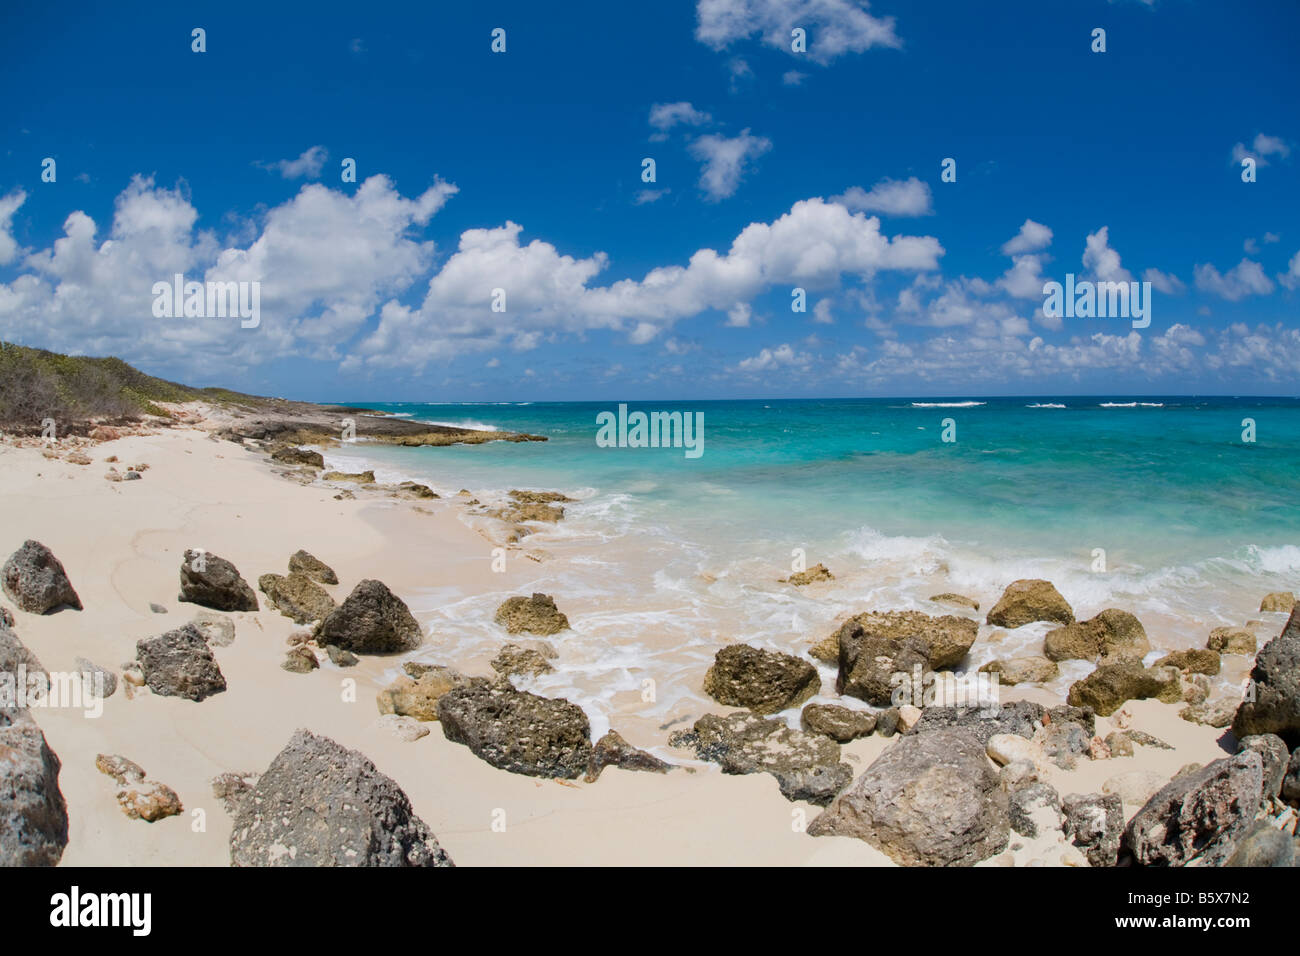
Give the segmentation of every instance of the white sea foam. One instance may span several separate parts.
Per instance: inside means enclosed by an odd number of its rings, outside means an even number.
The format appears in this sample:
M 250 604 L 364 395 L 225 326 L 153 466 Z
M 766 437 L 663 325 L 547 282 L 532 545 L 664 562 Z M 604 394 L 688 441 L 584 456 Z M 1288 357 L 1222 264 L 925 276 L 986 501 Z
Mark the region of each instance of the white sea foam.
M 915 402 L 911 402 L 911 407 L 918 408 L 956 408 L 982 406 L 988 403 L 980 401 L 963 401 L 961 402 L 935 402 L 931 403 Z
M 1062 409 L 1068 407 L 1064 404 L 1052 403 L 1036 403 L 1027 405 L 1024 407 L 1033 408 L 1043 408 Z

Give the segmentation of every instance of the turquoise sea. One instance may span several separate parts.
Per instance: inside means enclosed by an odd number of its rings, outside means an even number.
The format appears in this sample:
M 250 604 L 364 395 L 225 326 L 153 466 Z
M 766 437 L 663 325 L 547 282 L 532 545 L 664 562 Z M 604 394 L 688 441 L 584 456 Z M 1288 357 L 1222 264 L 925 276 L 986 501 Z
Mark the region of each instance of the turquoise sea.
M 576 646 L 587 640 L 587 676 L 545 677 L 602 712 L 618 690 L 631 690 L 644 660 L 698 646 L 701 668 L 720 641 L 743 639 L 791 650 L 825 635 L 837 615 L 875 608 L 910 607 L 945 613 L 925 599 L 942 590 L 970 594 L 987 610 L 1008 582 L 1021 577 L 1050 578 L 1084 618 L 1113 605 L 1139 614 L 1157 646 L 1203 646 L 1208 628 L 1258 618 L 1259 599 L 1270 590 L 1300 590 L 1300 400 L 1170 396 L 807 400 L 629 403 L 630 410 L 704 413 L 704 451 L 692 460 L 679 448 L 604 448 L 596 445 L 597 415 L 618 403 L 372 404 L 366 406 L 417 420 L 542 434 L 548 442 L 429 448 L 354 445 L 326 451 L 327 461 L 375 468 L 381 480 L 415 478 L 448 495 L 465 486 L 486 501 L 510 488 L 556 489 L 579 499 L 562 522 L 525 539 L 525 545 L 567 559 L 537 564 L 536 585 L 593 608 Z M 837 575 L 832 584 L 799 589 L 778 583 L 792 569 L 796 548 Z M 499 637 L 467 623 L 473 616 L 439 606 L 445 633 L 461 636 L 469 649 Z M 1010 650 L 1037 654 L 1041 627 L 1015 631 Z M 1250 419 L 1255 441 L 1242 440 Z

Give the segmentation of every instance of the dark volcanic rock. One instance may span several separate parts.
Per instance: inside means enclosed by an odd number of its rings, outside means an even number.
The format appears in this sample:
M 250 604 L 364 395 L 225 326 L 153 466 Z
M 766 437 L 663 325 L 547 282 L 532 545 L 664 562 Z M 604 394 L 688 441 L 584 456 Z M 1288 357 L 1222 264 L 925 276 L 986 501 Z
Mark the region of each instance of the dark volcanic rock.
M 28 540 L 11 555 L 0 570 L 0 581 L 4 592 L 20 609 L 40 615 L 66 605 L 81 611 L 83 605 L 71 584 L 62 565 L 47 547 L 35 540 Z
M 58 863 L 68 840 L 68 821 L 66 805 L 58 783 L 61 764 L 58 757 L 50 750 L 40 729 L 28 711 L 15 708 L 0 708 L 0 858 L 0 866 L 53 866 Z
M 647 752 L 634 747 L 619 734 L 611 730 L 601 737 L 593 747 L 586 775 L 584 779 L 586 783 L 595 783 L 606 766 L 613 766 L 632 771 L 666 773 L 672 766 Z
M 533 776 L 572 779 L 586 772 L 592 755 L 589 720 L 581 708 L 563 699 L 551 699 L 478 679 L 443 693 L 437 700 L 437 716 L 447 739 L 467 746 L 476 755 L 491 765 L 510 772 Z
M 226 682 L 207 643 L 198 629 L 190 623 L 156 637 L 137 641 L 137 656 L 142 668 L 146 684 L 157 695 L 182 697 L 195 701 L 201 701 L 211 695 L 226 690 Z
M 334 570 L 308 552 L 300 549 L 290 557 L 288 567 L 291 574 L 297 572 L 323 584 L 336 585 L 340 582 Z
M 1284 741 L 1275 734 L 1262 734 L 1242 738 L 1238 743 L 1237 754 L 1252 750 L 1260 755 L 1262 763 L 1262 791 L 1264 799 L 1274 798 L 1280 794 L 1290 759 L 1290 753 Z
M 258 602 L 253 589 L 242 577 L 232 563 L 223 558 L 206 552 L 187 549 L 180 570 L 180 592 L 178 600 L 193 603 L 219 611 L 258 611 Z
M 393 594 L 382 582 L 368 578 L 359 583 L 345 601 L 322 621 L 315 634 L 319 645 L 331 644 L 356 653 L 392 653 L 415 649 L 422 640 L 421 628 L 404 602 Z
M 1232 732 L 1239 739 L 1256 734 L 1275 733 L 1291 747 L 1300 746 L 1300 604 L 1293 609 L 1281 634 L 1265 646 L 1259 653 L 1251 673 L 1254 700 L 1247 699 L 1239 706 L 1232 725 Z
M 1063 831 L 1084 854 L 1093 867 L 1108 867 L 1116 864 L 1124 828 L 1123 804 L 1119 795 L 1073 794 L 1066 797 L 1063 804 L 1065 819 Z
M 304 465 L 320 469 L 324 467 L 324 460 L 321 453 L 294 446 L 282 446 L 273 450 L 270 457 L 275 461 L 282 463 L 296 465 Z
M 935 731 L 959 728 L 973 734 L 983 746 L 996 734 L 1016 734 L 1028 739 L 1033 737 L 1037 724 L 1041 725 L 1046 710 L 1042 705 L 1029 701 L 1006 702 L 997 708 L 982 709 L 978 708 L 932 707 L 923 708 L 920 720 L 908 731 L 909 735 L 930 733 Z
M 331 739 L 299 729 L 258 780 L 251 793 L 239 798 L 230 842 L 232 866 L 449 866 L 453 864 L 427 825 L 414 812 L 406 793 L 361 753 L 344 748 Z
M 735 643 L 717 652 L 714 663 L 707 672 L 704 681 L 704 690 L 720 703 L 745 708 L 760 714 L 769 714 L 799 705 L 820 691 L 821 683 L 816 667 L 798 657 Z

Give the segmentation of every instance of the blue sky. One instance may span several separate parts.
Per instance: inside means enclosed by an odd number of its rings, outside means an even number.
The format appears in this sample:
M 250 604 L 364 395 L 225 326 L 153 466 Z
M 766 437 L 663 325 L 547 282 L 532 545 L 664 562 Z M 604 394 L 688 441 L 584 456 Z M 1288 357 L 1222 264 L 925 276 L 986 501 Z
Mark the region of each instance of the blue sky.
M 167 378 L 316 400 L 547 400 L 812 396 L 1174 393 L 1295 394 L 1300 355 L 1300 134 L 1295 103 L 1300 6 L 1288 1 L 1226 3 L 1193 0 L 968 3 L 834 0 L 702 0 L 649 6 L 630 4 L 315 4 L 298 14 L 267 4 L 128 5 L 70 15 L 29 4 L 8 13 L 0 44 L 7 97 L 0 135 L 0 336 L 24 344 L 88 354 L 114 354 Z M 1127 319 L 1047 319 L 1040 286 L 1066 276 L 1153 282 L 1150 328 L 1135 331 Z M 191 281 L 258 281 L 261 307 L 255 330 L 229 318 L 155 318 L 152 285 L 180 271 Z M 807 31 L 807 52 L 790 51 L 791 28 Z M 806 289 L 807 312 L 791 312 L 792 288 Z M 1256 159 L 1256 182 L 1242 183 L 1241 158 Z M 945 157 L 957 159 L 957 182 L 939 179 Z M 206 53 L 191 52 L 192 28 L 206 30 Z M 356 159 L 357 182 L 340 181 L 343 159 Z M 656 160 L 656 183 L 641 182 L 644 158 Z M 506 29 L 506 52 L 490 50 L 495 27 Z M 1106 53 L 1091 52 L 1096 27 L 1106 29 Z M 56 181 L 42 182 L 44 158 L 56 160 Z M 505 312 L 490 309 L 495 288 L 505 289 Z

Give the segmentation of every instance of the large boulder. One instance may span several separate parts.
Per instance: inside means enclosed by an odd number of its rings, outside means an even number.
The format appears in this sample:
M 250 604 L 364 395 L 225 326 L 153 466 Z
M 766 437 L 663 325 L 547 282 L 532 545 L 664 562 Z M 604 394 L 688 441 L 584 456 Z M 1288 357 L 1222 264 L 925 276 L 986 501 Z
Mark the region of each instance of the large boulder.
M 328 593 L 304 573 L 292 572 L 287 576 L 276 574 L 265 574 L 259 577 L 258 586 L 273 606 L 296 623 L 303 624 L 324 619 L 336 608 L 335 602 Z
M 1177 777 L 1156 793 L 1129 822 L 1124 835 L 1124 845 L 1140 866 L 1182 866 L 1195 859 L 1206 865 L 1222 865 L 1233 852 L 1235 843 L 1251 826 L 1261 802 L 1263 781 L 1262 760 L 1257 752 L 1249 750 L 1234 756 L 1217 760 L 1199 770 Z
M 510 772 L 533 776 L 571 779 L 587 772 L 592 752 L 589 721 L 582 709 L 566 700 L 545 698 L 505 685 L 475 679 L 444 694 L 438 700 L 437 715 L 447 740 L 466 745 L 474 754 L 493 766 Z
M 414 649 L 421 643 L 422 637 L 420 626 L 405 603 L 378 580 L 368 579 L 359 583 L 341 605 L 326 616 L 317 628 L 315 635 L 320 646 L 332 644 L 355 653 L 396 653 Z
M 1052 621 L 1062 624 L 1071 624 L 1076 620 L 1069 604 L 1049 581 L 1038 579 L 1022 579 L 1014 582 L 1007 587 L 999 600 L 986 616 L 987 624 L 1010 628 L 1016 628 L 1035 621 Z
M 725 716 L 707 715 L 696 721 L 690 732 L 675 734 L 670 739 L 671 745 L 694 748 L 698 758 L 718 763 L 727 774 L 769 773 L 776 778 L 781 793 L 793 802 L 802 800 L 825 806 L 852 780 L 850 765 L 840 762 L 840 746 L 828 737 L 791 729 L 783 721 L 745 712 Z
M 319 469 L 324 468 L 324 461 L 322 453 L 299 447 L 286 445 L 275 448 L 272 452 L 270 457 L 277 462 L 294 465 L 303 465 Z
M 879 706 L 890 706 L 896 688 L 900 686 L 899 674 L 912 676 L 916 668 L 929 672 L 955 667 L 963 660 L 978 635 L 978 623 L 971 619 L 952 615 L 934 617 L 915 611 L 865 612 L 850 618 L 837 630 L 834 640 L 838 647 L 837 690 L 840 694 L 854 696 Z
M 210 553 L 186 549 L 180 570 L 180 588 L 179 601 L 194 603 L 217 611 L 258 611 L 258 603 L 255 593 L 230 561 Z
M 509 598 L 499 606 L 495 614 L 496 623 L 503 625 L 510 634 L 526 632 L 544 635 L 552 635 L 569 628 L 568 618 L 559 611 L 552 596 L 535 592 L 529 597 L 518 596 Z
M 816 667 L 801 658 L 740 644 L 733 644 L 717 652 L 714 663 L 705 675 L 703 690 L 720 703 L 745 708 L 760 714 L 769 714 L 800 705 L 820 691 L 821 683 Z
M 1111 663 L 1103 663 L 1086 677 L 1074 683 L 1069 689 L 1067 700 L 1071 706 L 1090 707 L 1099 715 L 1108 717 L 1128 700 L 1155 698 L 1167 703 L 1179 703 L 1182 699 L 1182 690 L 1178 671 L 1173 668 L 1145 668 L 1138 659 L 1121 658 Z
M 58 863 L 68 840 L 68 821 L 66 805 L 58 781 L 61 765 L 59 758 L 50 750 L 39 727 L 26 709 L 6 707 L 0 710 L 0 867 L 27 866 L 53 866 Z
M 1260 612 L 1290 612 L 1296 604 L 1296 597 L 1293 592 L 1287 591 L 1285 592 L 1272 592 L 1264 597 L 1259 608 Z
M 1009 839 L 1008 800 L 978 738 L 961 729 L 956 728 L 905 736 L 889 748 L 808 827 L 808 834 L 852 836 L 868 841 L 901 865 L 970 866 L 1003 850 Z
M 1044 655 L 1055 662 L 1075 659 L 1095 661 L 1099 659 L 1124 656 L 1142 659 L 1151 649 L 1144 629 L 1139 620 L 1129 612 L 1111 608 L 1103 611 L 1090 620 L 1068 624 L 1048 632 L 1044 640 Z
M 1189 673 L 1213 676 L 1219 674 L 1222 665 L 1220 653 L 1210 649 L 1192 648 L 1173 652 L 1157 660 L 1153 667 L 1170 666 Z
M 1260 650 L 1251 673 L 1253 699 L 1244 700 L 1238 708 L 1232 724 L 1233 734 L 1239 739 L 1256 734 L 1275 733 L 1291 747 L 1300 746 L 1300 605 L 1293 610 L 1281 634 Z
M 1207 649 L 1223 654 L 1254 655 L 1258 648 L 1257 638 L 1253 632 L 1245 628 L 1226 626 L 1213 628 L 1207 639 Z
M 336 585 L 340 582 L 333 569 L 305 550 L 300 549 L 291 556 L 288 563 L 290 573 L 300 573 L 323 584 Z
M 78 610 L 82 609 L 81 601 L 69 581 L 63 566 L 46 546 L 35 540 L 28 540 L 11 555 L 0 570 L 0 583 L 4 592 L 22 610 L 37 614 L 44 614 L 61 607 L 68 606 Z
M 454 865 L 426 824 L 415 813 L 405 792 L 363 755 L 301 728 L 271 763 L 249 795 L 238 801 L 230 842 L 232 866 L 358 866 L 417 867 Z
M 1252 750 L 1260 755 L 1262 766 L 1262 791 L 1264 801 L 1280 795 L 1290 760 L 1290 752 L 1284 741 L 1275 734 L 1261 734 L 1244 737 L 1238 741 L 1237 754 Z
M 844 706 L 827 704 L 809 704 L 803 708 L 801 715 L 801 727 L 807 732 L 824 735 L 840 743 L 846 743 L 852 740 L 871 735 L 877 726 L 877 716 L 864 711 L 852 710 Z
M 198 702 L 213 694 L 227 690 L 226 681 L 206 641 L 194 625 L 187 624 L 153 638 L 138 640 L 137 655 L 147 685 L 153 693 L 164 696 L 178 696 Z

